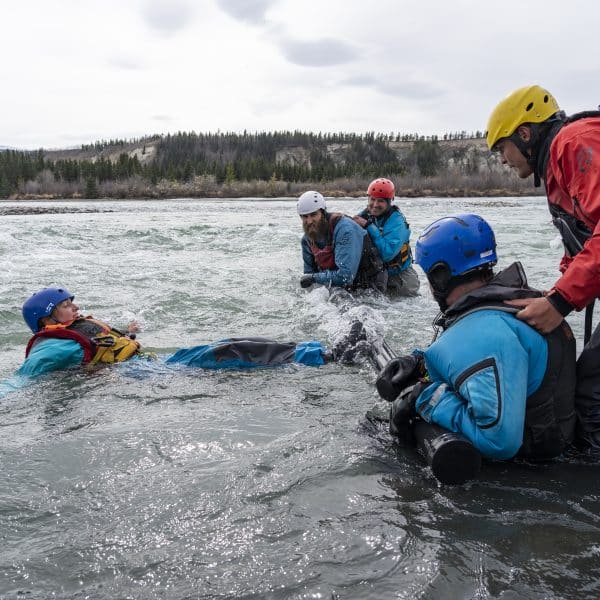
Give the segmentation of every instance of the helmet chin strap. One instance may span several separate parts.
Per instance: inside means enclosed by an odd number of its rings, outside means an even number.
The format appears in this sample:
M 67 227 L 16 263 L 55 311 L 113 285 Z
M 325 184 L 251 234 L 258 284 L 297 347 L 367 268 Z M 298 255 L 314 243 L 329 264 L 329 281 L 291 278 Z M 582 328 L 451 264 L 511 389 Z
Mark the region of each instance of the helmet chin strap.
M 447 296 L 447 293 L 434 290 L 432 290 L 432 294 L 438 305 L 443 314 L 449 306 L 446 300 Z
M 449 306 L 446 299 L 453 288 L 453 278 L 451 278 L 449 270 L 445 269 L 437 269 L 437 274 L 434 269 L 427 274 L 427 278 L 434 298 L 439 306 L 441 311 L 445 313 Z
M 493 267 L 489 265 L 483 265 L 459 275 L 454 276 L 444 280 L 440 278 L 432 277 L 428 273 L 428 281 L 430 285 L 433 297 L 444 314 L 449 307 L 447 300 L 454 289 L 460 285 L 466 284 L 474 281 L 481 280 L 481 285 L 483 285 L 493 277 Z
M 515 145 L 526 159 L 528 164 L 532 168 L 534 176 L 534 187 L 540 187 L 541 183 L 540 177 L 537 171 L 537 153 L 539 138 L 539 125 L 531 123 L 526 126 L 530 128 L 531 135 L 529 141 L 523 140 L 516 130 L 509 138 Z
M 519 136 L 516 130 L 509 138 L 516 145 L 526 159 L 528 164 L 532 167 L 534 176 L 534 187 L 540 187 L 541 183 L 540 162 L 539 157 L 547 152 L 545 145 L 549 146 L 549 144 L 560 127 L 565 123 L 567 119 L 564 111 L 558 111 L 554 116 L 541 123 L 530 123 L 526 124 L 531 133 L 529 141 L 525 141 Z M 545 159 L 541 161 L 545 166 Z

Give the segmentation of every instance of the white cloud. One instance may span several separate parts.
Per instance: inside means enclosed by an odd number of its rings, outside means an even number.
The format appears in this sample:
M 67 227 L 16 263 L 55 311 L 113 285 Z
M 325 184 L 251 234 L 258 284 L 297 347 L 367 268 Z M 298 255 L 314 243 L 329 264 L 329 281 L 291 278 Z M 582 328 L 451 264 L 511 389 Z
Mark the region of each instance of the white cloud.
M 357 56 L 357 50 L 345 42 L 333 39 L 318 39 L 320 40 L 308 41 L 287 40 L 281 43 L 281 47 L 284 55 L 290 62 L 300 66 L 323 67 L 342 64 L 352 62 Z
M 164 34 L 171 35 L 191 24 L 191 22 L 194 12 L 191 2 L 184 0 L 143 0 L 142 9 L 141 13 L 146 23 L 152 28 Z
M 266 13 L 270 6 L 273 5 L 275 0 L 216 0 L 217 5 L 224 11 L 234 18 L 251 23 L 256 24 L 264 23 L 266 19 Z
M 0 25 L 0 52 L 4 58 L 0 118 L 0 145 L 32 148 L 88 143 L 96 139 L 134 136 L 178 130 L 223 131 L 290 129 L 437 133 L 482 130 L 495 103 L 512 89 L 528 83 L 539 83 L 549 88 L 567 112 L 593 108 L 600 102 L 600 81 L 596 43 L 600 6 L 591 0 L 579 2 L 576 9 L 566 11 L 558 0 L 505 1 L 502 6 L 473 0 L 422 0 L 418 3 L 383 0 L 367 4 L 362 0 L 132 0 L 32 1 L 3 3 Z
M 108 58 L 108 64 L 115 67 L 120 69 L 131 70 L 135 71 L 136 70 L 143 69 L 145 65 L 143 60 L 136 58 L 132 56 L 113 56 Z

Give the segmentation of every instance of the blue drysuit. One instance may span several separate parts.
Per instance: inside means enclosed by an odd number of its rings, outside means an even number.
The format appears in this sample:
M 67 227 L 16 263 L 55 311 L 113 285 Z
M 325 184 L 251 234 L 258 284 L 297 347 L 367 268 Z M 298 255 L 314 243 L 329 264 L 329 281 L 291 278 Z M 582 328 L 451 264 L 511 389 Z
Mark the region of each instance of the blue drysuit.
M 548 345 L 546 339 L 525 323 L 517 319 L 513 314 L 493 309 L 484 309 L 465 316 L 447 330 L 423 353 L 427 370 L 432 383 L 423 390 L 416 401 L 416 410 L 426 421 L 436 423 L 449 430 L 463 434 L 486 458 L 499 460 L 513 458 L 523 442 L 527 398 L 538 389 L 544 377 L 548 356 Z
M 409 243 L 411 233 L 405 218 L 399 210 L 390 210 L 389 217 L 387 213 L 377 218 L 367 226 L 367 230 L 384 263 L 390 263 L 398 254 L 403 245 Z M 408 258 L 404 264 L 393 267 L 388 267 L 388 271 L 389 275 L 395 275 L 405 270 L 412 265 L 412 256 L 409 252 Z M 369 212 L 365 209 L 358 214 L 365 219 L 369 217 Z
M 512 458 L 517 454 L 525 458 L 546 460 L 560 455 L 572 442 L 577 418 L 575 410 L 576 354 L 575 339 L 566 321 L 544 336 L 515 316 L 516 310 L 503 302 L 510 299 L 542 296 L 540 292 L 529 287 L 521 263 L 513 263 L 482 286 L 468 292 L 455 301 L 435 322 L 446 331 L 422 353 L 431 383 L 421 382 L 418 386 L 424 386 L 416 399 L 416 411 L 427 421 L 434 422 L 451 431 L 461 433 L 477 447 L 484 457 L 499 460 Z
M 167 363 L 176 363 L 188 366 L 207 369 L 242 369 L 278 366 L 294 362 L 310 366 L 323 365 L 326 361 L 325 349 L 319 341 L 302 342 L 297 344 L 293 342 L 282 343 L 262 338 L 231 338 L 213 343 L 180 350 L 163 360 Z M 12 378 L 0 382 L 0 397 L 13 390 L 22 388 L 34 377 L 56 370 L 80 366 L 84 357 L 83 347 L 77 342 L 70 339 L 57 339 L 50 338 L 39 340 L 32 348 L 28 356 Z M 131 360 L 139 359 L 134 356 Z
M 363 246 L 363 240 L 366 232 L 349 217 L 344 216 L 337 223 L 333 232 L 334 259 L 337 269 L 331 270 L 319 271 L 310 248 L 309 240 L 305 234 L 301 242 L 304 269 L 304 274 L 314 273 L 314 281 L 319 284 L 344 287 L 352 285 L 357 275 L 362 256 Z M 322 248 L 326 243 L 326 239 L 322 245 L 316 244 Z

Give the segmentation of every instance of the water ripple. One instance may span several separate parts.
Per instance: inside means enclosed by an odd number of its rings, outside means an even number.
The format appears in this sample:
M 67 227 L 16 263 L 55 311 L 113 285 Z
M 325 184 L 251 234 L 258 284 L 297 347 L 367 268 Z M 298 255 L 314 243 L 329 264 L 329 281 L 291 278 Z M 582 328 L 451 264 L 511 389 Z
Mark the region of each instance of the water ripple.
M 370 366 L 289 367 L 250 372 L 209 372 L 140 361 L 89 372 L 73 371 L 55 374 L 3 399 L 0 408 L 0 597 L 46 598 L 327 598 L 597 598 L 600 594 L 600 494 L 597 461 L 578 459 L 546 465 L 485 464 L 480 479 L 458 488 L 439 485 L 418 454 L 393 444 L 383 423 L 365 417 L 370 409 L 385 410 L 373 388 L 375 373 Z M 22 300 L 44 284 L 61 284 L 73 291 L 86 312 L 122 327 L 133 318 L 144 325 L 138 339 L 163 356 L 180 347 L 246 334 L 293 340 L 318 339 L 333 345 L 347 330 L 353 318 L 364 320 L 370 339 L 383 335 L 399 353 L 430 342 L 435 304 L 424 283 L 418 298 L 392 302 L 376 293 L 356 299 L 344 293 L 299 289 L 301 228 L 293 199 L 268 201 L 196 200 L 67 202 L 26 204 L 42 214 L 26 215 L 20 203 L 5 203 L 0 245 L 1 377 L 7 377 L 20 363 L 28 334 L 18 314 Z M 466 210 L 479 212 L 496 228 L 502 266 L 521 259 L 533 284 L 545 289 L 554 282 L 559 255 L 543 202 L 538 199 L 435 199 L 401 200 L 415 235 L 436 216 Z M 331 199 L 329 208 L 355 214 L 363 200 Z M 573 327 L 581 338 L 582 315 L 571 316 Z

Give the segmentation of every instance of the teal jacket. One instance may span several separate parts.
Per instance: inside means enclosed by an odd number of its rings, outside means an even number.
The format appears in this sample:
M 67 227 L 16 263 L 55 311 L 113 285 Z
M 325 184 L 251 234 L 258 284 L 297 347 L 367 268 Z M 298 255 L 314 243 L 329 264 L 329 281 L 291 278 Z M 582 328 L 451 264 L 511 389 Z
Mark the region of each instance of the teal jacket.
M 388 265 L 388 271 L 389 275 L 395 275 L 405 270 L 412 265 L 412 255 L 409 248 L 407 249 L 408 255 L 408 259 L 402 264 L 398 266 L 393 266 L 389 265 L 398 255 L 405 244 L 409 244 L 411 232 L 408 224 L 402 212 L 394 205 L 389 212 L 382 216 L 371 221 L 367 227 L 367 231 L 370 236 L 382 259 Z M 358 216 L 367 219 L 369 215 L 366 209 L 360 212 Z

